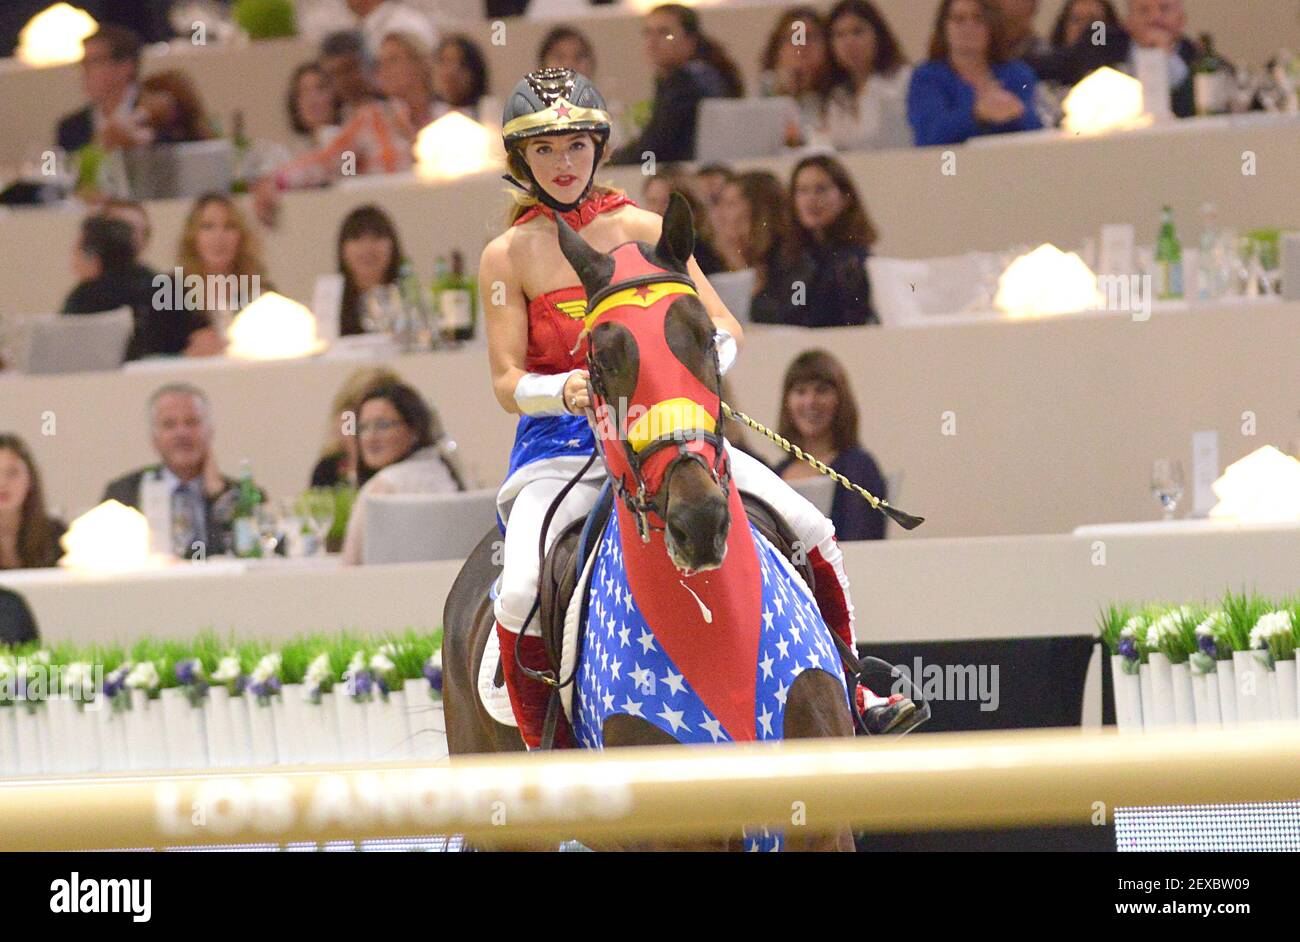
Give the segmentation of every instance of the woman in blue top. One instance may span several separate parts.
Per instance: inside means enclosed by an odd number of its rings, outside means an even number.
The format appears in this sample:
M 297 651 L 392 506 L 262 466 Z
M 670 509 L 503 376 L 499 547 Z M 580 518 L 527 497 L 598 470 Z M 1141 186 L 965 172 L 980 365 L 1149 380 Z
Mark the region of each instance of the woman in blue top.
M 917 146 L 956 144 L 978 135 L 1037 129 L 1042 126 L 1034 106 L 1037 79 L 1033 71 L 1021 60 L 1006 61 L 1001 15 L 991 0 L 942 0 L 930 45 L 929 60 L 915 69 L 908 92 L 908 114 Z

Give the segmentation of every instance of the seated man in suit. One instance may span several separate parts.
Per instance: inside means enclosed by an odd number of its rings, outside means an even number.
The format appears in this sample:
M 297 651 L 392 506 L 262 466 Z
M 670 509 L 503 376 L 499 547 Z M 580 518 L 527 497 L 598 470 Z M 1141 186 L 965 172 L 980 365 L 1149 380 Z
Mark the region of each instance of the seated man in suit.
M 139 37 L 128 28 L 112 25 L 103 25 L 83 42 L 84 55 L 81 64 L 82 86 L 89 103 L 81 109 L 66 116 L 59 122 L 57 130 L 57 145 L 69 153 L 79 150 L 98 138 L 111 124 L 124 129 L 134 127 L 134 111 L 137 103 L 141 45 Z
M 114 499 L 128 506 L 141 509 L 141 484 L 146 474 L 157 472 L 172 492 L 173 542 L 179 554 L 188 557 L 219 554 L 227 550 L 230 518 L 237 492 L 238 481 L 221 474 L 212 450 L 214 430 L 209 402 L 204 392 L 191 384 L 177 382 L 162 386 L 151 395 L 148 407 L 152 443 L 162 463 L 137 470 L 112 481 L 107 487 L 102 500 Z
M 21 645 L 39 640 L 39 634 L 34 616 L 24 598 L 15 592 L 0 586 L 0 647 Z

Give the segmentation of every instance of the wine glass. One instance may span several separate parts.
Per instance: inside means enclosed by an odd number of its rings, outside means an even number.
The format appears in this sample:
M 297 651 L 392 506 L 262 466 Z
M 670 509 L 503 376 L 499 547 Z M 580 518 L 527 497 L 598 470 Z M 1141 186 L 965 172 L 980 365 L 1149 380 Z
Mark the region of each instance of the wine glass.
M 362 308 L 362 327 L 368 333 L 390 334 L 402 319 L 403 309 L 402 300 L 397 286 L 393 284 L 382 284 L 371 289 L 364 294 Z
M 260 542 L 262 558 L 269 558 L 275 556 L 283 534 L 283 515 L 280 508 L 276 502 L 265 501 L 258 506 L 255 518 Z
M 313 488 L 302 495 L 299 502 L 299 510 L 313 536 L 313 554 L 325 555 L 328 536 L 333 526 L 335 511 L 335 497 L 332 489 L 324 488 Z
M 1178 459 L 1162 458 L 1155 461 L 1152 468 L 1151 487 L 1152 493 L 1161 504 L 1163 511 L 1163 519 L 1167 521 L 1174 519 L 1177 506 L 1184 493 L 1185 482 L 1182 464 Z

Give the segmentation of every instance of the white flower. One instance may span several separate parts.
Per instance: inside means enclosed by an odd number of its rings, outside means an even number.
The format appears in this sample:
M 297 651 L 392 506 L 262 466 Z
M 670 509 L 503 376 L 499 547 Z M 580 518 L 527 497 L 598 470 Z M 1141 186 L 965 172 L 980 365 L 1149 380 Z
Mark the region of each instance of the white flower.
M 211 678 L 216 684 L 223 684 L 235 681 L 240 675 L 241 671 L 239 659 L 231 654 L 220 659 L 218 665 Z
M 441 650 L 439 649 L 432 654 L 428 660 L 428 663 L 432 666 L 441 669 L 442 663 Z
M 1142 632 L 1145 626 L 1144 619 L 1139 615 L 1134 615 L 1128 619 L 1120 633 L 1120 638 L 1130 638 L 1136 640 L 1140 632 Z
M 1218 638 L 1227 626 L 1227 620 L 1223 611 L 1217 610 L 1208 615 L 1195 629 L 1195 633 L 1199 636 L 1208 636 Z
M 1292 631 L 1292 618 L 1289 610 L 1279 610 L 1266 613 L 1260 617 L 1250 633 L 1249 639 L 1250 647 L 1260 649 L 1268 647 L 1268 643 L 1270 638 L 1289 636 Z
M 84 690 L 93 684 L 93 668 L 91 664 L 86 662 L 73 662 L 66 665 L 63 670 L 64 684 L 66 688 Z
M 261 658 L 252 673 L 251 678 L 254 683 L 262 684 L 279 674 L 281 667 L 281 657 L 279 653 L 272 652 Z
M 33 664 L 50 665 L 50 651 L 43 649 L 31 653 L 28 657 L 29 662 Z
M 321 687 L 331 676 L 330 661 L 327 653 L 321 653 L 309 663 L 304 675 L 304 685 L 308 691 Z
M 373 672 L 384 675 L 396 669 L 395 664 L 385 652 L 381 651 L 373 655 L 370 660 L 370 668 Z
M 127 676 L 124 682 L 126 687 L 148 691 L 157 689 L 160 682 L 158 671 L 152 661 L 144 661 L 135 665 Z
M 388 658 L 395 658 L 398 654 L 398 648 L 396 644 L 390 642 L 380 646 L 377 652 L 377 656 L 382 655 Z M 372 667 L 373 665 L 373 657 L 372 659 Z
M 1179 633 L 1178 612 L 1171 611 L 1164 614 L 1151 623 L 1147 631 L 1146 640 L 1146 646 L 1151 649 L 1160 648 L 1165 641 L 1177 638 Z
M 354 677 L 356 673 L 365 669 L 366 663 L 366 659 L 364 653 L 358 650 L 351 659 L 348 666 L 346 676 L 350 675 Z

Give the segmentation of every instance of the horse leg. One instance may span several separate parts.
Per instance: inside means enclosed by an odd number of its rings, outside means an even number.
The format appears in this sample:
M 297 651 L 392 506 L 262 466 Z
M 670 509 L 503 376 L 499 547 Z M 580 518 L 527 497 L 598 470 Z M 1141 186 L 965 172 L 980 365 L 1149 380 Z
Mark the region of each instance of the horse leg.
M 784 740 L 854 736 L 852 722 L 842 687 L 836 678 L 821 670 L 811 669 L 802 672 L 795 680 L 788 693 L 784 719 Z M 805 828 L 794 826 L 785 829 L 785 848 L 794 851 L 842 851 L 851 852 L 855 849 L 851 829 L 846 826 L 831 832 L 810 832 Z

